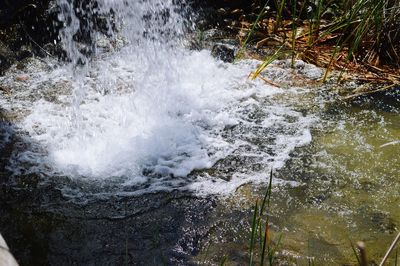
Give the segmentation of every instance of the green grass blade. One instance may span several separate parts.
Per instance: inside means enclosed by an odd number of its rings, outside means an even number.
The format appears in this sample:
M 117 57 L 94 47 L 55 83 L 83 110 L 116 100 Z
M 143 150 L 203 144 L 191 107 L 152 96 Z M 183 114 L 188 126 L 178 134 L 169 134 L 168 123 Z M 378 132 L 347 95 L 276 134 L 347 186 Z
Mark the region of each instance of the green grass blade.
M 269 261 L 270 265 L 274 265 L 273 262 L 274 264 L 276 250 L 277 250 L 280 244 L 283 237 L 283 236 L 281 233 L 276 244 L 270 251 L 269 254 Z
M 254 212 L 252 222 L 251 232 L 250 249 L 250 256 L 249 265 L 251 266 L 253 265 L 253 261 L 254 251 L 255 242 L 257 227 L 257 220 L 258 206 L 258 202 L 256 202 L 256 204 L 254 208 Z
M 220 262 L 220 266 L 224 266 L 226 264 L 228 257 L 226 254 L 222 259 L 221 264 Z
M 252 80 L 256 79 L 261 72 L 270 64 L 279 57 L 282 47 L 283 49 L 283 44 L 274 54 L 268 57 L 267 58 L 256 70 L 254 74 L 253 72 L 252 79 Z
M 269 1 L 267 1 L 259 13 L 250 30 L 247 34 L 244 42 L 243 43 L 236 56 L 236 59 L 241 57 L 250 38 L 253 34 L 257 26 L 257 25 L 263 16 L 265 12 L 268 5 Z
M 262 204 L 260 210 L 260 216 L 262 216 L 265 208 L 265 205 L 266 203 L 269 208 L 270 196 L 271 198 L 272 184 L 273 171 L 271 168 L 270 175 L 269 184 L 267 190 L 263 199 Z
M 268 224 L 268 220 L 265 225 L 265 230 L 263 240 L 261 256 L 261 266 L 265 265 L 264 264 L 266 249 L 266 248 L 268 244 L 268 230 L 269 232 Z

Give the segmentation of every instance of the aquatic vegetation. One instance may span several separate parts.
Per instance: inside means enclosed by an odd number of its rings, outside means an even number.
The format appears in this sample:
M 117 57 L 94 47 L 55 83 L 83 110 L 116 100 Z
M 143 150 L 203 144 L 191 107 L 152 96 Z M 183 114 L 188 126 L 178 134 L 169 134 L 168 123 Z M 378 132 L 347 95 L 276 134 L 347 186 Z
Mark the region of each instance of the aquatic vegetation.
M 267 265 L 273 265 L 275 258 L 276 251 L 280 244 L 282 237 L 282 233 L 275 244 L 271 239 L 269 228 L 269 219 L 268 212 L 270 207 L 270 203 L 272 191 L 272 183 L 273 173 L 271 169 L 268 187 L 264 197 L 260 204 L 257 199 L 256 203 L 254 207 L 252 220 L 251 225 L 250 237 L 249 254 L 249 266 L 255 265 L 256 251 L 259 258 L 259 265 Z

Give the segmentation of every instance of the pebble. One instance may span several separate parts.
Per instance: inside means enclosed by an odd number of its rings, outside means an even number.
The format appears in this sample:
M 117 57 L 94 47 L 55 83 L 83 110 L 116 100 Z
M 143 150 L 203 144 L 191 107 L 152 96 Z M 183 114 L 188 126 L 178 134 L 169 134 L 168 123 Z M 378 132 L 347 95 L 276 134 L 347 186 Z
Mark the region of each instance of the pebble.
M 20 75 L 15 77 L 15 81 L 20 82 L 25 82 L 29 80 L 29 76 L 25 75 Z

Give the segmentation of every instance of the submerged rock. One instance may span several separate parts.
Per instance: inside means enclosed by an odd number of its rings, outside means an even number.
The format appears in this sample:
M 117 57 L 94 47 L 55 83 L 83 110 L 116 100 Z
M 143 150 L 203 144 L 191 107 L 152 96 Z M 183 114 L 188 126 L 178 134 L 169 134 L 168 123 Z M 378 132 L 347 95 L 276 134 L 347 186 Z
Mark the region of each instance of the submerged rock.
M 213 47 L 211 52 L 212 56 L 223 61 L 224 62 L 232 63 L 233 62 L 235 57 L 234 53 L 234 49 L 230 48 L 226 45 L 222 44 L 215 44 Z

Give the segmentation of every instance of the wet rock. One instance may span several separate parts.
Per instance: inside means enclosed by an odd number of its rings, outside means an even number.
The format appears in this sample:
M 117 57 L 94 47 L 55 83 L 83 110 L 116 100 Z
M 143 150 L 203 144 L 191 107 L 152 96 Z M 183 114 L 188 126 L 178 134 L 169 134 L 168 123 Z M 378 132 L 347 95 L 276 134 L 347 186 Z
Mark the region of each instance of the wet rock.
M 11 67 L 11 71 L 19 72 L 17 70 L 25 72 L 42 71 L 50 71 L 51 69 L 51 65 L 47 62 L 38 58 L 32 57 L 28 57 L 26 58 L 21 60 L 14 66 Z
M 322 69 L 315 66 L 316 65 L 309 64 L 305 64 L 303 68 L 299 70 L 299 73 L 303 75 L 305 77 L 312 80 L 316 80 L 321 79 L 324 73 Z
M 229 63 L 233 62 L 235 57 L 234 53 L 234 49 L 230 48 L 226 45 L 220 44 L 215 44 L 213 47 L 211 52 L 212 56 L 224 62 L 229 62 Z
M 0 75 L 15 62 L 16 58 L 14 53 L 9 49 L 7 45 L 0 41 Z
M 17 54 L 17 60 L 22 60 L 26 58 L 29 58 L 34 56 L 34 54 L 30 48 L 26 47 L 22 47 L 20 51 Z
M 34 56 L 38 56 L 42 57 L 51 55 L 46 49 L 45 46 L 50 43 L 53 46 L 58 35 L 58 30 L 61 26 L 57 19 L 57 12 L 49 8 L 50 4 L 49 0 L 18 0 L 14 1 L 7 1 L 3 4 L 0 4 L 0 75 L 17 61 Z
M 221 8 L 216 11 L 218 15 L 225 16 L 229 13 L 228 12 L 226 9 L 222 8 Z

